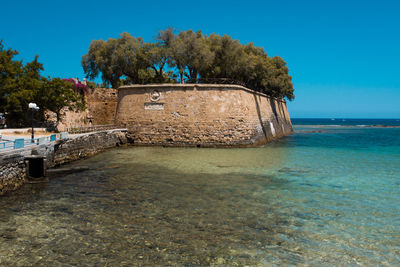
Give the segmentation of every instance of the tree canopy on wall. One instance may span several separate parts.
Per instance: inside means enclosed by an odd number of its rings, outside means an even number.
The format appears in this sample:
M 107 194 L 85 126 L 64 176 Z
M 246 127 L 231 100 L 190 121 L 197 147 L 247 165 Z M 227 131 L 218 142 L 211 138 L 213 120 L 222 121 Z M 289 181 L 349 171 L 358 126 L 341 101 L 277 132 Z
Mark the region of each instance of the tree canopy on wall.
M 134 37 L 127 33 L 122 33 L 118 39 L 111 38 L 106 41 L 102 40 L 93 40 L 90 45 L 88 53 L 82 57 L 82 65 L 87 78 L 93 79 L 101 75 L 103 82 L 115 88 L 125 84 L 175 83 L 212 81 L 216 82 L 228 79 L 242 83 L 251 88 L 275 97 L 281 98 L 285 97 L 290 100 L 294 100 L 294 89 L 286 62 L 279 56 L 269 57 L 262 47 L 256 47 L 252 42 L 245 45 L 227 35 L 222 36 L 215 34 L 205 35 L 200 31 L 195 32 L 191 30 L 179 32 L 177 35 L 171 27 L 158 33 L 153 43 L 146 42 L 140 37 Z

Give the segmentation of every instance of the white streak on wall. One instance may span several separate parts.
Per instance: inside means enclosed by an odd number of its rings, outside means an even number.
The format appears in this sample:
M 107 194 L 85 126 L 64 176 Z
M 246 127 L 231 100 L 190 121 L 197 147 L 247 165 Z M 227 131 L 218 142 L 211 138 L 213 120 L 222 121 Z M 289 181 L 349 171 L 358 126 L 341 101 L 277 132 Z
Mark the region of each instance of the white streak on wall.
M 270 122 L 270 126 L 271 130 L 273 136 L 275 136 L 275 130 L 272 122 Z

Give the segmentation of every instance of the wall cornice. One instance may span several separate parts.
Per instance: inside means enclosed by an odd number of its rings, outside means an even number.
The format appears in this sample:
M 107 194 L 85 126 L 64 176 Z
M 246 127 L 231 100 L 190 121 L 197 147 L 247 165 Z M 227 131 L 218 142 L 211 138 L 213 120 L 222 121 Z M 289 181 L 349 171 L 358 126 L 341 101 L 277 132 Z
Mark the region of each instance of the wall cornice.
M 286 103 L 285 99 L 272 97 L 265 94 L 248 88 L 241 85 L 231 84 L 191 84 L 187 83 L 183 84 L 175 84 L 165 83 L 163 84 L 149 84 L 141 85 L 143 84 L 125 85 L 120 87 L 116 90 L 132 89 L 153 88 L 160 88 L 171 89 L 176 88 L 195 89 L 193 88 L 200 89 L 205 88 L 220 89 L 224 89 L 241 90 L 258 95 L 279 101 L 279 102 Z

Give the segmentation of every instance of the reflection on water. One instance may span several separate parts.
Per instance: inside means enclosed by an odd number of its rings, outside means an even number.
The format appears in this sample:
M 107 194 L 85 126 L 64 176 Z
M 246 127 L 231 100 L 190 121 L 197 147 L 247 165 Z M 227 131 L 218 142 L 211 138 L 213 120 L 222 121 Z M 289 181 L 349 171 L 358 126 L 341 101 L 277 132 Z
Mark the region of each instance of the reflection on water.
M 48 183 L 27 185 L 20 191 L 0 199 L 0 264 L 10 266 L 43 265 L 56 266 L 77 265 L 106 266 L 166 266 L 171 265 L 198 266 L 213 265 L 220 266 L 308 265 L 393 265 L 399 262 L 399 227 L 398 188 L 387 189 L 384 181 L 373 190 L 363 183 L 373 181 L 373 177 L 359 177 L 360 172 L 351 168 L 360 161 L 352 160 L 339 151 L 323 151 L 319 148 L 306 148 L 290 145 L 296 140 L 296 136 L 263 148 L 241 149 L 149 148 L 137 147 L 112 150 L 72 165 L 90 166 L 90 171 L 52 177 Z M 385 166 L 387 180 L 397 176 L 399 170 L 395 160 Z M 384 197 L 379 190 L 384 190 L 388 193 Z

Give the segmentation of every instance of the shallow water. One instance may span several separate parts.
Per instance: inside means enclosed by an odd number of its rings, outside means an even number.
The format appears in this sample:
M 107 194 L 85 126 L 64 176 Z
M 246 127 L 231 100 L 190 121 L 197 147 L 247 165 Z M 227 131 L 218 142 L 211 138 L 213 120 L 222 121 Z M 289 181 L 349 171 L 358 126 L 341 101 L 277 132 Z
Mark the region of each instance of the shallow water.
M 392 266 L 400 264 L 400 128 L 337 127 L 304 125 L 295 127 L 297 133 L 261 148 L 235 149 L 212 149 L 135 147 L 110 150 L 89 159 L 74 163 L 69 166 L 90 166 L 89 170 L 78 173 L 50 177 L 50 182 L 43 184 L 30 184 L 13 194 L 0 198 L 0 264 L 11 266 L 133 266 L 166 266 L 170 265 L 191 266 L 262 266 L 269 265 L 360 266 L 371 265 Z

